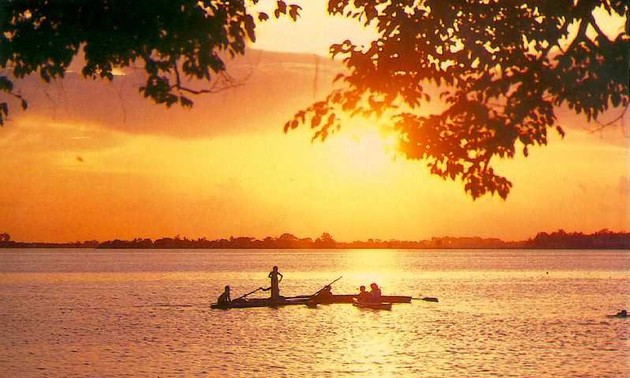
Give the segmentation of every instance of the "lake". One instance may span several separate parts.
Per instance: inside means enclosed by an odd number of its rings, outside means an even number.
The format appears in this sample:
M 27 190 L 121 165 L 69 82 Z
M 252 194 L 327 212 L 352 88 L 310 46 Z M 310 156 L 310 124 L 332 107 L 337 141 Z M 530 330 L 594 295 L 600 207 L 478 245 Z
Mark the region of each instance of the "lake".
M 28 250 L 0 249 L 0 377 L 140 376 L 165 377 L 194 376 L 378 377 L 383 376 L 441 377 L 627 377 L 630 370 L 629 319 L 607 318 L 622 308 L 630 309 L 630 251 L 404 250 L 70 250 L 51 249 Z M 273 308 L 211 310 L 209 306 L 229 283 L 233 289 L 232 298 L 269 284 L 267 274 L 277 264 L 285 278 L 281 284 L 281 295 L 311 294 L 340 276 L 344 277 L 334 284 L 333 293 L 356 293 L 358 286 L 377 282 L 385 294 L 439 297 L 439 303 L 413 300 L 411 304 L 395 304 L 391 311 L 366 310 L 343 304 Z

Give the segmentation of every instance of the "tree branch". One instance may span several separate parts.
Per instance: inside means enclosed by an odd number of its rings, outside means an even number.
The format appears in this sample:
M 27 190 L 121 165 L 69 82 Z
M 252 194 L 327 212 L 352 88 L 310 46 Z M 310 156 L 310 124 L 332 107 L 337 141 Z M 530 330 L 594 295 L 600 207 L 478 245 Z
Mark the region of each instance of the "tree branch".
M 630 104 L 629 104 L 624 107 L 624 108 L 622 112 L 617 116 L 611 120 L 605 123 L 602 123 L 597 120 L 595 120 L 598 125 L 597 127 L 590 130 L 589 131 L 593 133 L 596 132 L 600 131 L 622 119 L 626 113 L 630 105 Z
M 233 88 L 243 85 L 243 82 L 247 80 L 251 76 L 252 72 L 251 72 L 241 81 L 237 81 L 235 80 L 225 72 L 221 72 L 217 73 L 217 78 L 209 88 L 203 89 L 193 89 L 182 84 L 180 73 L 176 62 L 173 65 L 173 70 L 175 74 L 176 83 L 169 88 L 174 89 L 180 92 L 184 92 L 196 95 L 212 93 L 216 93 Z

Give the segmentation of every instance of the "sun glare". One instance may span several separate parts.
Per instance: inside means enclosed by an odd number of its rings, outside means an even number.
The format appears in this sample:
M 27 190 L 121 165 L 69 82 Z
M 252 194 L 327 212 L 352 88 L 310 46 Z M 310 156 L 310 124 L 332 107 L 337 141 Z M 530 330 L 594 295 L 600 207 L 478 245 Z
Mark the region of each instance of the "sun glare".
M 339 158 L 340 166 L 360 176 L 367 176 L 380 175 L 386 172 L 393 164 L 398 152 L 398 146 L 396 136 L 392 133 L 374 128 L 364 128 L 355 132 L 333 137 L 328 143 L 334 143 L 335 155 Z

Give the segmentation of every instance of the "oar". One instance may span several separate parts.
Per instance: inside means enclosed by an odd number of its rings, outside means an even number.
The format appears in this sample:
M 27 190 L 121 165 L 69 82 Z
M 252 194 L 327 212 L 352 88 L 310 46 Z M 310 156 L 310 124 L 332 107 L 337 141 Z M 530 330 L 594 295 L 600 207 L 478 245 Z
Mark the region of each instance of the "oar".
M 342 278 L 342 276 L 339 277 L 328 284 L 324 286 L 319 290 L 310 296 L 309 300 L 305 303 L 306 306 L 312 308 L 316 308 L 318 303 L 314 300 L 316 296 L 320 293 L 326 288 L 330 286 Z
M 436 297 L 423 297 L 419 298 L 412 298 L 412 300 L 421 300 L 431 302 L 439 302 L 438 298 Z
M 259 287 L 259 288 L 255 290 L 245 294 L 231 301 L 236 301 L 244 298 L 260 290 L 265 290 L 261 287 Z
M 318 294 L 322 291 L 327 287 L 330 286 L 342 278 L 342 276 L 339 277 L 323 287 L 312 295 L 310 296 L 312 297 L 316 296 Z

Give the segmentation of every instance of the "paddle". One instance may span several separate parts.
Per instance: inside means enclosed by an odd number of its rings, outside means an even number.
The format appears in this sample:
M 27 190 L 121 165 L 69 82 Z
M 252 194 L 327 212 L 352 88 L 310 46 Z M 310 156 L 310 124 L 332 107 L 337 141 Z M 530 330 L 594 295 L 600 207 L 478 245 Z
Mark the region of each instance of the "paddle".
M 330 286 L 342 278 L 342 276 L 339 277 L 328 284 L 324 286 L 319 290 L 310 296 L 310 299 L 304 304 L 308 307 L 313 308 L 317 308 L 318 303 L 315 299 L 317 295 Z
M 317 295 L 325 289 L 325 288 L 330 286 L 342 278 L 342 276 L 339 277 L 323 287 L 312 295 L 310 296 L 313 297 Z
M 260 290 L 265 290 L 261 287 L 259 287 L 259 288 L 255 290 L 245 294 L 231 301 L 236 301 L 244 298 Z
M 438 298 L 434 297 L 429 297 L 413 298 L 412 296 L 412 300 L 421 300 L 431 302 L 439 302 Z

